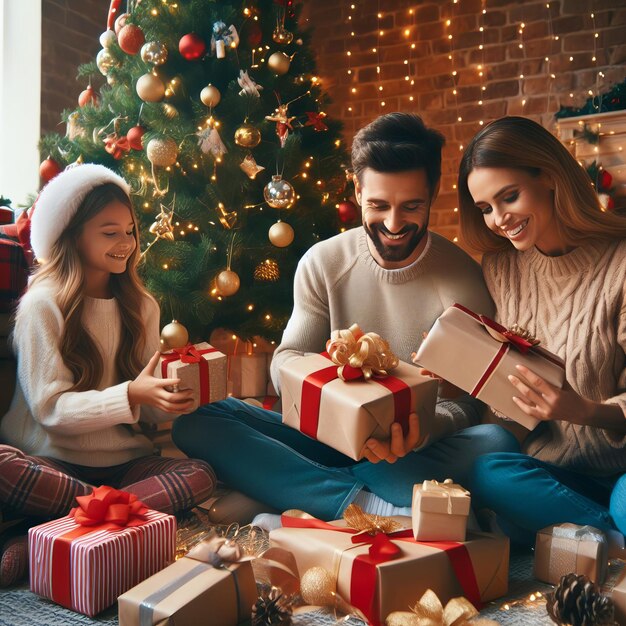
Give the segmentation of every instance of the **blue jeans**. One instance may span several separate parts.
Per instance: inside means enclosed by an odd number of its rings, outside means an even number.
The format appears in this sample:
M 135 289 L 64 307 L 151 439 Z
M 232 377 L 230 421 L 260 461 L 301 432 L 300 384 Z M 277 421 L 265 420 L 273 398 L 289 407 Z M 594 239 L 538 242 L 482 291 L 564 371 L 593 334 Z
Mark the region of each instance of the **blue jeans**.
M 590 525 L 602 530 L 613 530 L 617 527 L 622 533 L 626 533 L 626 475 L 620 474 L 608 477 L 592 476 L 553 465 L 521 453 L 500 452 L 489 454 L 477 459 L 470 478 L 469 486 L 475 507 L 492 509 L 498 516 L 498 524 L 515 542 L 533 546 L 536 531 L 549 525 L 567 522 L 583 525 Z
M 177 446 L 192 458 L 204 459 L 211 464 L 220 479 L 228 485 L 279 510 L 300 509 L 326 520 L 337 519 L 359 491 L 364 488 L 397 506 L 411 506 L 413 484 L 428 479 L 444 480 L 449 477 L 463 485 L 467 485 L 471 468 L 476 458 L 488 452 L 501 451 L 519 451 L 519 445 L 510 433 L 496 425 L 482 425 L 471 427 L 439 441 L 422 451 L 410 453 L 393 464 L 382 462 L 375 464 L 365 461 L 357 462 L 327 446 L 281 423 L 281 414 L 255 407 L 232 398 L 203 406 L 193 413 L 178 418 L 174 423 L 173 439 Z

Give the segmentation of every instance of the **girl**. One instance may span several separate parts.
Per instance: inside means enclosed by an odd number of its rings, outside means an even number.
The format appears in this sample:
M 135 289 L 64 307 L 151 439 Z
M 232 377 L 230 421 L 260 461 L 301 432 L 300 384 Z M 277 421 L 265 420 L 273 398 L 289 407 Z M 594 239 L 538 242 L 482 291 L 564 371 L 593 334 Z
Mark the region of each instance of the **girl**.
M 508 327 L 516 323 L 532 332 L 546 348 L 565 359 L 567 383 L 559 390 L 528 369 L 518 366 L 518 375 L 509 377 L 514 401 L 526 413 L 543 421 L 523 442 L 523 453 L 489 453 L 476 461 L 471 487 L 474 500 L 497 513 L 500 526 L 517 541 L 533 544 L 536 531 L 553 523 L 570 522 L 626 532 L 626 218 L 602 212 L 596 194 L 585 171 L 551 133 L 528 119 L 510 116 L 491 123 L 475 136 L 462 158 L 458 183 L 462 233 L 467 243 L 483 254 L 483 272 L 497 310 L 497 321 Z
M 176 379 L 160 379 L 153 376 L 159 357 L 159 307 L 146 291 L 137 274 L 139 240 L 127 182 L 102 165 L 84 164 L 68 169 L 52 180 L 42 191 L 32 212 L 31 243 L 39 265 L 17 309 L 13 339 L 18 361 L 17 386 L 11 407 L 0 423 L 0 451 L 0 504 L 13 515 L 53 518 L 67 514 L 78 496 L 90 492 L 92 485 L 107 484 L 136 494 L 147 506 L 169 513 L 179 513 L 210 497 L 216 476 L 205 461 L 165 459 L 156 455 L 150 442 L 132 428 L 140 420 L 163 421 L 190 410 L 193 403 L 189 389 L 170 393 L 167 388 L 180 382 Z M 3 554 L 0 569 L 0 585 L 10 584 L 26 572 L 25 543 L 12 540 Z

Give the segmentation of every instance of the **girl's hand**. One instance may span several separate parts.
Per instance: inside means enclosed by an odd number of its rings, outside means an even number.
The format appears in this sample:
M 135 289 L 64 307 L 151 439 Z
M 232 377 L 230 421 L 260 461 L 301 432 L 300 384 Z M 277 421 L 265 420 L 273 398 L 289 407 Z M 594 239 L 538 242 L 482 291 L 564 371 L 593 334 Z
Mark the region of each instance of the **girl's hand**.
M 153 375 L 161 354 L 157 350 L 146 366 L 134 380 L 130 382 L 128 389 L 128 395 L 130 406 L 145 405 L 152 406 L 168 413 L 179 414 L 188 412 L 194 407 L 193 390 L 181 390 L 174 392 L 168 391 L 166 387 L 173 387 L 181 383 L 181 379 L 164 379 L 158 378 Z
M 581 396 L 565 381 L 563 389 L 554 386 L 527 368 L 521 365 L 515 365 L 521 376 L 508 376 L 509 380 L 521 395 L 513 397 L 514 402 L 528 415 L 544 421 L 549 420 L 561 420 L 581 425 L 588 424 L 593 410 L 592 403 Z
M 439 395 L 444 398 L 453 399 L 465 394 L 464 390 L 463 390 L 430 371 L 420 367 L 419 372 L 422 376 L 426 376 L 434 379 L 439 382 Z
M 403 457 L 417 446 L 421 438 L 420 436 L 419 419 L 416 413 L 409 414 L 409 430 L 405 438 L 401 426 L 398 422 L 391 425 L 391 441 L 381 441 L 374 438 L 369 438 L 366 442 L 362 453 L 364 457 L 374 464 L 384 460 L 390 463 L 395 463 L 399 458 Z

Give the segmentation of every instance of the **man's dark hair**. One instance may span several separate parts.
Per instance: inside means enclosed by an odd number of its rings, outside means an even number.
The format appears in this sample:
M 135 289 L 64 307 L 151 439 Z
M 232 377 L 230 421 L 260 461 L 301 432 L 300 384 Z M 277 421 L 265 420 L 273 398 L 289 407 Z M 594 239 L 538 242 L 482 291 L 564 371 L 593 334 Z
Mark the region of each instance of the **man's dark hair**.
M 352 146 L 352 167 L 355 175 L 361 181 L 362 172 L 367 168 L 384 173 L 400 172 L 421 169 L 425 170 L 431 195 L 438 183 L 441 175 L 441 151 L 446 139 L 440 132 L 426 127 L 418 115 L 408 113 L 394 112 L 379 117 L 363 128 L 355 135 Z

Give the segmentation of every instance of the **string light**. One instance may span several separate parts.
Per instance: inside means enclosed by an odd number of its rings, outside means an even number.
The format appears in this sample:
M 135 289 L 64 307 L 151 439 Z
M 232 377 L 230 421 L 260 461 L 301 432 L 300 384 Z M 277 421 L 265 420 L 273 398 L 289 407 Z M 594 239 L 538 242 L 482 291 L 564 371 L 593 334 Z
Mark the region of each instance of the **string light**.
M 452 94 L 454 96 L 456 116 L 458 122 L 462 122 L 464 118 L 459 114 L 458 95 L 458 90 L 457 77 L 458 73 L 455 68 L 454 61 L 455 51 L 454 44 L 454 40 L 452 32 L 449 32 L 447 36 L 449 43 L 449 53 L 448 57 L 451 63 L 452 70 L 451 74 L 453 87 Z M 452 28 L 452 18 L 454 18 L 454 6 L 457 1 L 453 1 L 453 5 L 451 8 L 451 16 L 445 23 L 447 28 Z M 459 151 L 463 151 L 463 145 L 459 143 Z

